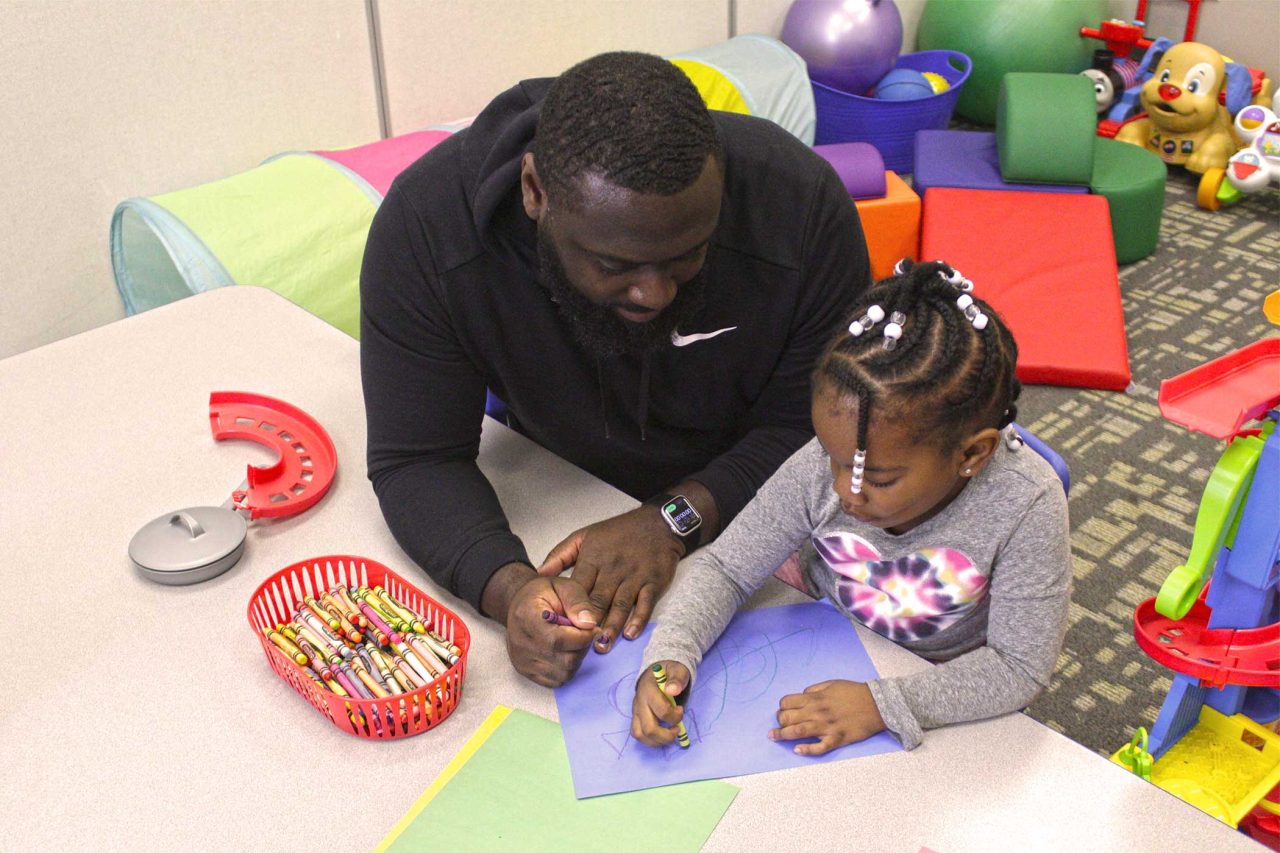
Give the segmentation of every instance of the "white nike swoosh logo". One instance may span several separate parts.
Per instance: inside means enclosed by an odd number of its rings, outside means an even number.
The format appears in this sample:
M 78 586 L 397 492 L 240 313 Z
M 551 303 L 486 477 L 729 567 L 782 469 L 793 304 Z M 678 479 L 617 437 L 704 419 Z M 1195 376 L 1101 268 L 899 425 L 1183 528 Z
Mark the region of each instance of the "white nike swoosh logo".
M 706 333 L 700 333 L 683 336 L 673 330 L 671 336 L 672 344 L 677 347 L 681 347 L 712 338 L 727 332 L 732 331 L 739 327 L 733 326 Z

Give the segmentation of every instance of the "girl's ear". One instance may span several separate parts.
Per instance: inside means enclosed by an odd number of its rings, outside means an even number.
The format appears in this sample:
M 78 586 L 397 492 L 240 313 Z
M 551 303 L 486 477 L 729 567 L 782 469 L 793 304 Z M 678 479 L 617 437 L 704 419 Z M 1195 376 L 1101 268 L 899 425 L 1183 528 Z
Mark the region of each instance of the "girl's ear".
M 959 476 L 966 477 L 975 476 L 982 471 L 993 455 L 1001 440 L 1001 431 L 988 427 L 974 433 L 962 441 L 961 448 L 961 458 L 958 472 Z

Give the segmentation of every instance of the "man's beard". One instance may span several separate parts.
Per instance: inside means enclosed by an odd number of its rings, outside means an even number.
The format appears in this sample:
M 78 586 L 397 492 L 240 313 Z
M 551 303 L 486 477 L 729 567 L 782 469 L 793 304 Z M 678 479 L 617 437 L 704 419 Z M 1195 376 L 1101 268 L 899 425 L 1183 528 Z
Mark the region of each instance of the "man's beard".
M 653 319 L 644 323 L 631 323 L 615 314 L 612 306 L 595 304 L 571 284 L 554 246 L 540 228 L 537 237 L 540 281 L 548 289 L 561 317 L 569 323 L 576 342 L 597 356 L 641 355 L 659 350 L 669 345 L 672 333 L 679 325 L 691 319 L 704 305 L 708 264 L 704 264 L 694 277 L 679 285 L 675 299 Z

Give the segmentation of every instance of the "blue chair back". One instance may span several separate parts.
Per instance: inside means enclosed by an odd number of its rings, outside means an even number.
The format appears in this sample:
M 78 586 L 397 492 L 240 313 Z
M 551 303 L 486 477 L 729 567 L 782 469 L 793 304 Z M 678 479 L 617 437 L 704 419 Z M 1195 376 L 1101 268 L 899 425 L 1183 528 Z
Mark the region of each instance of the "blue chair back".
M 1070 473 L 1067 465 L 1061 456 L 1041 440 L 1025 428 L 1015 422 L 1013 426 L 1026 445 L 1031 448 L 1048 461 L 1060 478 L 1065 492 L 1069 495 L 1070 479 Z

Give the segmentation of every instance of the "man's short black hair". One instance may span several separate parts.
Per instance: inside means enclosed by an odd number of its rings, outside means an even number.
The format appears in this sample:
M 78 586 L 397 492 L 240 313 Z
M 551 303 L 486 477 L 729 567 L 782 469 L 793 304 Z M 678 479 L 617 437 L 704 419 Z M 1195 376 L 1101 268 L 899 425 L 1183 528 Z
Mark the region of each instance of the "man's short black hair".
M 576 180 L 592 172 L 619 186 L 643 194 L 672 195 L 689 187 L 701 175 L 709 156 L 724 162 L 718 133 L 699 92 L 682 70 L 662 57 L 636 52 L 611 52 L 592 57 L 563 72 L 551 85 L 541 110 L 533 148 L 537 173 L 547 194 L 573 205 Z

